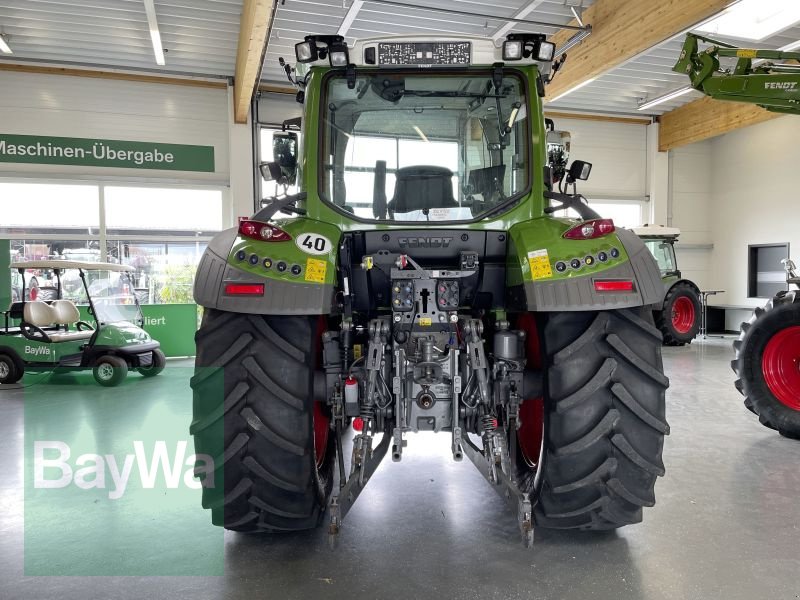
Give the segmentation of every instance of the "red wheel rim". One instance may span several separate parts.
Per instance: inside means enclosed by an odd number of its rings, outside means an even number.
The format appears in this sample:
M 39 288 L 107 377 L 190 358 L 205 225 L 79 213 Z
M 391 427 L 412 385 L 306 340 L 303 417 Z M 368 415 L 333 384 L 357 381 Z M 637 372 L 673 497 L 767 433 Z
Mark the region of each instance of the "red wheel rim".
M 540 398 L 528 398 L 521 404 L 519 412 L 521 425 L 517 432 L 517 440 L 524 459 L 529 467 L 536 467 L 541 457 L 544 434 L 544 399 Z M 537 327 L 534 317 L 527 312 L 521 316 L 517 323 L 517 327 L 526 332 L 526 352 L 528 368 L 537 369 L 542 369 L 542 356 Z
M 694 303 L 688 296 L 680 296 L 674 302 L 672 308 L 672 320 L 673 328 L 678 332 L 682 334 L 689 333 L 695 324 L 696 316 L 696 312 Z
M 792 326 L 776 333 L 767 343 L 762 360 L 762 369 L 765 382 L 776 399 L 789 408 L 796 411 L 800 411 L 800 326 Z
M 315 456 L 317 467 L 321 467 L 325 459 L 328 444 L 330 419 L 324 412 L 322 408 L 322 403 L 318 402 L 314 402 L 314 412 L 313 416 L 314 434 L 314 442 Z

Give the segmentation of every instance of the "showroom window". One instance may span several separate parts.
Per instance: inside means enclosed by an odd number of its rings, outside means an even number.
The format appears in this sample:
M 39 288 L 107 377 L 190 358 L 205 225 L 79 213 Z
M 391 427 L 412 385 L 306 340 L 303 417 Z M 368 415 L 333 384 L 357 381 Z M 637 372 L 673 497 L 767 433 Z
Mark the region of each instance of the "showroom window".
M 748 298 L 771 298 L 779 292 L 788 290 L 788 285 L 786 281 L 786 272 L 781 261 L 789 258 L 789 244 L 768 244 L 764 245 L 749 245 L 748 278 Z
M 644 221 L 646 202 L 634 200 L 611 200 L 603 199 L 593 200 L 589 199 L 589 206 L 598 213 L 601 217 L 612 219 L 617 227 L 626 228 L 631 228 L 641 226 Z M 553 215 L 558 217 L 579 218 L 576 212 L 571 209 L 558 211 Z
M 0 181 L 0 205 L 5 215 L 0 226 L 0 235 L 11 239 L 12 260 L 58 259 L 97 262 L 102 261 L 132 265 L 136 270 L 132 275 L 139 300 L 142 304 L 191 303 L 194 274 L 209 240 L 225 226 L 223 190 L 218 188 L 148 186 L 95 183 L 40 183 Z M 53 272 L 43 270 L 33 275 L 35 284 L 46 294 L 54 293 L 55 279 Z

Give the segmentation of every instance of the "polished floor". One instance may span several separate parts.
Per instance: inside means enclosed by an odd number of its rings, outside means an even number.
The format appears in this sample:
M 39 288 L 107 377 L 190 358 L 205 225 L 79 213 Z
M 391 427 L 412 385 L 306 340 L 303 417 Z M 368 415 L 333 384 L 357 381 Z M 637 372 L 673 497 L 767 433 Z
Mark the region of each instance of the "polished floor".
M 687 348 L 665 348 L 665 365 L 673 384 L 668 393 L 668 416 L 672 430 L 663 451 L 668 474 L 656 485 L 657 505 L 646 511 L 644 523 L 604 535 L 539 531 L 534 549 L 524 550 L 518 540 L 515 520 L 470 463 L 450 461 L 447 436 L 411 436 L 402 464 L 385 461 L 346 521 L 337 549 L 330 549 L 325 531 L 262 537 L 226 533 L 221 544 L 225 571 L 214 577 L 30 576 L 24 574 L 22 451 L 25 390 L 0 390 L 0 599 L 139 599 L 367 598 L 510 599 L 514 598 L 583 599 L 792 599 L 800 597 L 800 442 L 788 440 L 760 426 L 755 417 L 744 409 L 729 367 L 731 339 L 710 339 Z M 175 374 L 164 379 L 129 381 L 126 388 L 140 395 L 136 418 L 146 419 L 150 405 L 172 397 L 171 402 L 188 403 L 188 396 L 173 394 L 169 387 L 189 374 L 181 363 L 169 363 Z M 54 399 L 65 397 L 75 386 L 66 375 L 39 387 Z M 65 555 L 82 554 L 78 545 L 54 549 Z M 196 547 L 188 542 L 177 552 L 191 559 Z M 150 542 L 157 555 L 161 543 L 157 534 Z M 160 512 L 157 506 L 146 518 L 157 522 Z

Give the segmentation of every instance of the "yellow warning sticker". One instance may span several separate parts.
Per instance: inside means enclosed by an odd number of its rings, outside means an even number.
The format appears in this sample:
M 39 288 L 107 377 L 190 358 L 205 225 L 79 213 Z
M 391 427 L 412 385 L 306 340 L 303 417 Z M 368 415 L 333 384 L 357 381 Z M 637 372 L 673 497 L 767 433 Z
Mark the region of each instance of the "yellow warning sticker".
M 532 279 L 536 280 L 550 278 L 553 274 L 551 268 L 548 251 L 545 249 L 533 251 L 528 253 L 528 259 L 530 267 Z
M 307 281 L 321 283 L 325 282 L 327 267 L 327 262 L 323 260 L 308 258 L 306 262 L 305 279 Z
M 739 58 L 756 58 L 757 54 L 757 50 L 753 49 L 738 49 L 735 55 Z
M 419 320 L 419 325 L 422 326 L 431 326 L 432 324 L 432 319 L 428 317 L 421 317 Z

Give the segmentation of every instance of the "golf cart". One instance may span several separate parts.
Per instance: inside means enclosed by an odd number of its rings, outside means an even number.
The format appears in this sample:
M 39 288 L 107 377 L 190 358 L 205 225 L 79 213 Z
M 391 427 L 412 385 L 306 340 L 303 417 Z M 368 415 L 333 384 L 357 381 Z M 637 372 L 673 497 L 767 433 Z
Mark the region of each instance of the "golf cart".
M 58 260 L 40 260 L 13 263 L 10 268 L 20 274 L 22 283 L 21 298 L 25 298 L 24 271 L 35 269 L 52 269 L 56 280 L 56 298 L 49 302 L 38 300 L 16 301 L 3 313 L 4 323 L 0 330 L 0 384 L 17 383 L 27 371 L 61 369 L 92 369 L 96 381 L 103 386 L 115 386 L 122 382 L 131 368 L 148 378 L 159 374 L 165 366 L 165 357 L 157 342 L 142 329 L 143 317 L 128 276 L 133 267 L 115 264 Z M 75 271 L 83 286 L 65 298 L 62 280 Z M 93 323 L 82 320 L 77 304 L 87 305 Z M 87 273 L 92 273 L 91 281 L 87 281 Z M 107 285 L 96 285 L 105 279 Z

